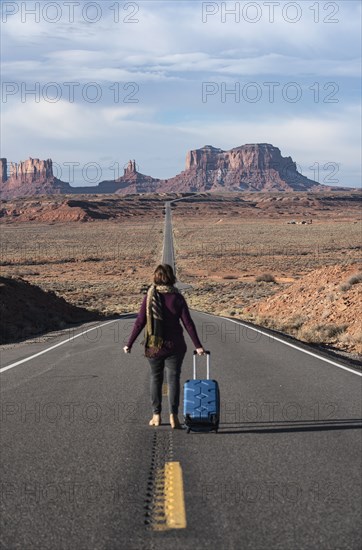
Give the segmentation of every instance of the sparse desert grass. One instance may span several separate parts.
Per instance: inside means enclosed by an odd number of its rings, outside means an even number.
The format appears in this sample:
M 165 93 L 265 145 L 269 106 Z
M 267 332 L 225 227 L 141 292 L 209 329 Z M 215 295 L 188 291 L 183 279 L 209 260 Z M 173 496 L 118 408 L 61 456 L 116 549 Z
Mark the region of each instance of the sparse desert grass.
M 338 222 L 332 223 L 325 221 L 310 225 L 290 225 L 274 220 L 227 219 L 221 223 L 216 223 L 218 216 L 205 217 L 201 219 L 178 217 L 177 212 L 174 214 L 175 240 L 179 268 L 188 273 L 198 273 L 208 277 L 222 273 L 239 276 L 245 274 L 256 276 L 264 272 L 272 272 L 276 277 L 283 276 L 294 277 L 320 267 L 345 262 L 352 262 L 359 259 L 361 246 L 360 239 L 360 226 L 349 222 Z
M 346 291 L 350 289 L 352 285 L 357 284 L 362 282 L 362 273 L 360 272 L 352 276 L 344 283 L 340 285 L 340 289 L 343 291 Z
M 278 331 L 289 334 L 308 343 L 323 344 L 334 343 L 337 337 L 343 340 L 342 336 L 348 327 L 348 325 L 344 324 L 340 325 L 336 324 L 323 324 L 319 323 L 311 326 L 304 326 L 310 320 L 306 317 L 297 315 L 283 320 L 279 318 L 278 319 L 268 316 L 254 316 L 251 320 L 257 324 Z M 345 335 L 345 342 L 347 338 L 351 341 L 352 337 Z
M 322 221 L 308 226 L 291 226 L 274 220 L 226 219 L 221 223 L 216 223 L 219 218 L 205 217 L 197 223 L 192 219 L 177 218 L 174 214 L 175 236 L 179 275 L 195 287 L 189 298 L 192 306 L 201 310 L 237 317 L 293 336 L 310 343 L 330 345 L 359 353 L 362 347 L 353 334 L 347 334 L 348 328 L 344 321 L 338 322 L 339 312 L 345 317 L 344 308 L 349 308 L 348 299 L 345 305 L 339 301 L 338 279 L 324 279 L 313 283 L 316 287 L 316 304 L 323 300 L 323 310 L 314 318 L 313 309 L 303 312 L 303 295 L 307 300 L 311 290 L 307 282 L 300 285 L 300 300 L 294 311 L 288 310 L 288 316 L 282 313 L 282 308 L 274 315 L 272 310 L 266 316 L 247 311 L 250 306 L 254 306 L 277 293 L 283 301 L 283 291 L 288 306 L 288 287 L 316 269 L 340 265 L 349 268 L 358 262 L 360 247 L 360 227 L 355 223 Z M 278 284 L 270 284 L 264 279 L 271 280 L 264 274 L 270 274 Z M 350 288 L 351 279 L 357 283 L 360 279 L 357 274 L 347 280 Z
M 275 318 L 270 316 L 256 315 L 258 316 L 252 316 L 249 320 L 257 324 L 271 329 L 290 334 L 290 335 L 297 336 L 298 332 L 304 324 L 304 323 L 308 321 L 308 318 L 300 315 L 295 315 L 286 319 Z
M 349 325 L 325 324 L 318 324 L 307 328 L 303 328 L 299 331 L 298 336 L 301 340 L 311 343 L 322 344 L 333 343 L 337 337 L 340 338 L 341 334 L 345 332 Z
M 362 282 L 362 274 L 361 272 L 354 275 L 348 279 L 347 284 L 352 285 L 357 284 Z
M 1 274 L 5 276 L 20 276 L 46 290 L 54 291 L 72 304 L 107 313 L 136 311 L 140 305 L 142 285 L 149 284 L 153 269 L 161 257 L 163 219 L 154 221 L 94 222 L 90 224 L 75 223 L 71 224 L 14 224 L 1 227 L 2 237 Z
M 282 288 L 286 288 L 292 283 L 283 282 L 283 278 L 292 281 L 318 266 L 339 262 L 353 262 L 358 256 L 359 232 L 356 225 L 349 223 L 323 223 L 313 226 L 289 226 L 273 220 L 228 220 L 215 226 L 213 218 L 179 219 L 174 214 L 174 222 L 178 275 L 180 279 L 193 285 L 194 291 L 187 296 L 193 307 L 212 312 L 242 316 L 245 308 L 256 301 L 264 299 Z M 137 309 L 140 298 L 140 289 L 149 283 L 152 269 L 161 257 L 163 220 L 160 215 L 156 221 L 136 220 L 119 222 L 94 222 L 90 224 L 14 224 L 2 227 L 3 240 L 1 261 L 3 274 L 19 275 L 47 290 L 53 290 L 73 303 L 106 311 L 123 312 Z M 264 281 L 256 283 L 256 278 L 264 273 L 271 273 L 281 281 L 277 286 Z
M 300 315 L 296 315 L 292 317 L 285 320 L 282 324 L 282 330 L 288 333 L 293 333 L 294 331 L 298 331 L 308 319 L 308 318 L 305 317 Z
M 203 208 L 194 206 L 198 214 L 185 216 L 176 211 L 173 215 L 178 278 L 193 285 L 193 290 L 186 294 L 191 308 L 252 320 L 259 324 L 314 341 L 323 339 L 328 341 L 348 339 L 336 319 L 336 328 L 318 328 L 323 319 L 321 315 L 312 330 L 307 331 L 307 321 L 298 311 L 281 321 L 265 318 L 256 319 L 246 311 L 248 306 L 262 301 L 278 292 L 284 292 L 291 284 L 317 268 L 339 264 L 351 265 L 358 261 L 360 253 L 360 226 L 356 223 L 324 220 L 308 225 L 290 225 L 275 219 L 246 219 L 225 210 L 222 223 L 216 223 L 222 218 L 217 208 L 206 215 L 202 214 Z M 2 254 L 0 259 L 2 275 L 19 275 L 47 290 L 52 290 L 74 304 L 108 313 L 137 312 L 142 296 L 142 290 L 149 284 L 153 269 L 161 258 L 163 234 L 163 219 L 160 210 L 146 217 L 116 221 L 97 221 L 90 224 L 74 223 L 68 224 L 14 223 L 2 226 Z M 335 303 L 336 289 L 331 289 L 327 298 L 324 311 L 326 320 Z M 278 285 L 264 281 L 256 282 L 256 278 L 269 273 L 278 281 Z M 350 286 L 360 282 L 360 273 L 355 273 L 359 280 L 351 284 L 351 277 L 345 281 Z M 319 283 L 321 294 L 327 285 Z
M 253 281 L 248 282 L 231 280 L 226 281 L 223 279 L 219 281 L 192 281 L 193 290 L 187 293 L 187 298 L 188 302 L 192 308 L 206 311 L 212 313 L 227 315 L 244 315 L 244 309 L 251 303 L 257 300 L 264 299 L 272 295 L 275 291 L 270 284 L 265 282 L 257 283 Z
M 290 225 L 277 220 L 260 220 L 225 218 L 222 223 L 217 223 L 220 218 L 218 213 L 203 217 L 198 213 L 199 220 L 193 217 L 185 218 L 176 210 L 173 215 L 178 274 L 183 281 L 191 283 L 197 290 L 211 282 L 216 283 L 197 298 L 198 308 L 218 312 L 219 295 L 224 292 L 226 283 L 233 296 L 229 309 L 234 310 L 234 303 L 242 303 L 244 307 L 290 285 L 292 281 L 317 268 L 337 264 L 352 264 L 360 258 L 360 225 L 349 222 L 340 222 L 320 221 L 312 225 Z M 271 285 L 265 282 L 255 283 L 256 279 L 266 273 L 273 274 L 274 279 L 278 279 L 279 285 Z M 242 289 L 240 297 L 240 283 L 252 285 Z M 332 303 L 334 298 L 331 292 L 330 299 Z M 257 289 L 260 284 L 262 292 Z M 225 281 L 226 276 L 231 283 Z
M 274 283 L 276 282 L 275 278 L 272 274 L 268 273 L 264 273 L 262 274 L 257 276 L 255 280 L 257 281 L 255 282 L 261 282 Z

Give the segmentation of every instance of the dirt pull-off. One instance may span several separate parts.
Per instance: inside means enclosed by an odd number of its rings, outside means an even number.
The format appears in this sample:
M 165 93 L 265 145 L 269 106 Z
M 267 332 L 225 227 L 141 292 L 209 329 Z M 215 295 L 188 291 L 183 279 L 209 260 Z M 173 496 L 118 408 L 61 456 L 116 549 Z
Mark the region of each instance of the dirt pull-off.
M 362 266 L 357 264 L 347 266 L 339 265 L 321 268 L 313 271 L 287 288 L 259 303 L 245 309 L 255 321 L 268 327 L 288 333 L 304 341 L 317 344 L 322 343 L 357 354 L 362 354 L 362 302 L 361 298 L 362 284 Z

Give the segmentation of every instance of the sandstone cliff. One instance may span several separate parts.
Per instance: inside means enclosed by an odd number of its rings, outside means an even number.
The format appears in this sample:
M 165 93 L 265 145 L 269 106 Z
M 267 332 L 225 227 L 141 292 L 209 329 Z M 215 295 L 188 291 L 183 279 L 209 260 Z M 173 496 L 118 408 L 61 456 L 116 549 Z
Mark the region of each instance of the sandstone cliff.
M 157 192 L 161 181 L 137 172 L 135 160 L 130 160 L 127 166 L 124 170 L 124 175 L 116 180 L 101 181 L 98 185 L 88 186 L 71 186 L 67 183 L 56 178 L 53 174 L 52 160 L 29 159 L 18 164 L 14 163 L 10 163 L 10 174 L 8 178 L 7 174 L 7 158 L 0 159 L 1 178 L 0 187 L 1 199 L 6 200 L 10 200 L 19 197 L 25 197 L 39 195 L 64 194 L 101 194 L 118 193 L 122 194 L 137 193 Z
M 9 199 L 20 196 L 29 196 L 45 194 L 71 193 L 72 189 L 70 185 L 56 178 L 53 174 L 52 159 L 42 160 L 30 158 L 24 162 L 10 164 L 10 176 L 7 175 L 7 159 L 0 159 L 1 165 L 1 181 L 0 190 L 2 199 Z
M 279 149 L 270 144 L 248 144 L 225 151 L 208 145 L 200 149 L 192 150 L 187 153 L 185 170 L 171 179 L 165 180 L 156 179 L 138 172 L 135 160 L 130 160 L 121 177 L 115 180 L 102 181 L 98 185 L 73 187 L 53 176 L 52 160 L 31 159 L 17 164 L 11 162 L 9 178 L 7 174 L 7 159 L 1 159 L 1 178 L 0 189 L 2 198 L 6 200 L 13 198 L 44 194 L 89 194 L 116 193 L 120 194 L 162 192 L 237 191 L 302 191 L 337 190 L 320 184 L 307 178 L 298 172 L 295 162 L 289 157 L 283 157 Z
M 305 177 L 298 172 L 295 163 L 291 157 L 283 157 L 279 149 L 270 144 L 248 144 L 226 151 L 207 145 L 200 149 L 190 151 L 187 155 L 185 169 L 182 173 L 163 183 L 162 190 L 183 192 L 188 191 L 238 191 L 242 190 L 255 191 L 297 191 L 316 190 L 321 185 Z

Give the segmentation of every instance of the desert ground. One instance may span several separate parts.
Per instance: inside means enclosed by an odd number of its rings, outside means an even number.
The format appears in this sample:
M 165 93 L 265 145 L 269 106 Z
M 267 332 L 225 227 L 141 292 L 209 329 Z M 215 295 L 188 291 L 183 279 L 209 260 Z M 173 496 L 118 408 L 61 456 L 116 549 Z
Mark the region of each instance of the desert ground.
M 186 294 L 190 306 L 197 309 L 251 321 L 289 334 L 308 342 L 326 345 L 355 357 L 362 353 L 362 331 L 358 321 L 361 316 L 361 196 L 357 193 L 331 193 L 327 194 L 297 193 L 279 194 L 261 193 L 217 196 L 206 194 L 173 204 L 173 218 L 177 273 L 180 280 L 193 286 Z M 177 196 L 155 195 L 119 197 L 109 196 L 52 197 L 3 201 L 0 206 L 2 242 L 1 273 L 4 278 L 20 278 L 47 291 L 51 291 L 73 305 L 106 315 L 137 311 L 146 287 L 150 284 L 153 270 L 161 258 L 163 234 L 163 203 Z

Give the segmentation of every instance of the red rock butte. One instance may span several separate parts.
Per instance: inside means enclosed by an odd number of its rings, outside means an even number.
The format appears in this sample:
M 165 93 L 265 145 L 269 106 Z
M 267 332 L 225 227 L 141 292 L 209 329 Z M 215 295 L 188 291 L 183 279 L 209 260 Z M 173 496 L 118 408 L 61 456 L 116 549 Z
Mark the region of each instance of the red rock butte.
M 227 151 L 209 145 L 187 152 L 185 170 L 172 178 L 163 180 L 142 174 L 137 171 L 136 160 L 130 160 L 124 170 L 124 174 L 119 179 L 102 181 L 97 185 L 76 187 L 60 180 L 53 175 L 52 159 L 42 160 L 30 158 L 17 164 L 11 162 L 9 177 L 6 157 L 1 159 L 1 179 L 0 186 L 1 198 L 6 200 L 19 197 L 54 194 L 89 194 L 116 193 L 120 194 L 166 192 L 182 192 L 267 191 L 279 192 L 300 191 L 317 191 L 330 190 L 331 188 L 309 179 L 298 172 L 296 164 L 291 157 L 283 157 L 279 148 L 267 143 L 247 144 Z

